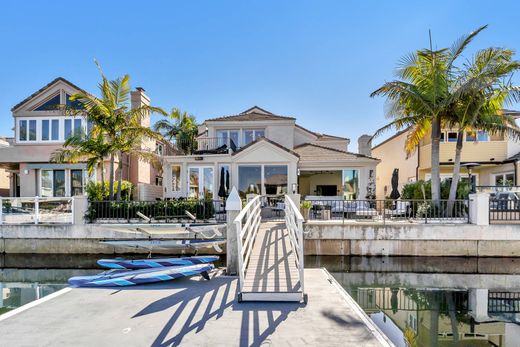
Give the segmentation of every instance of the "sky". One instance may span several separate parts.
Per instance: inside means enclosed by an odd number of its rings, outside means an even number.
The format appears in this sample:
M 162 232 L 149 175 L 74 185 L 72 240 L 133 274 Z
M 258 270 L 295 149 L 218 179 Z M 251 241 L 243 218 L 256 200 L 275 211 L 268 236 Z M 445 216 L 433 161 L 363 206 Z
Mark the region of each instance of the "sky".
M 297 117 L 297 123 L 314 131 L 351 138 L 352 150 L 357 150 L 357 138 L 363 134 L 370 134 L 386 123 L 383 98 L 370 98 L 369 94 L 387 81 L 394 79 L 394 72 L 399 59 L 408 53 L 429 46 L 428 30 L 431 30 L 435 48 L 447 47 L 459 37 L 486 23 L 490 27 L 478 36 L 467 51 L 466 58 L 478 49 L 497 46 L 520 50 L 520 30 L 518 26 L 519 1 L 318 1 L 132 1 L 88 1 L 82 2 L 62 1 L 18 1 L 2 2 L 0 10 L 0 135 L 12 136 L 11 107 L 58 76 L 63 77 L 95 95 L 100 77 L 93 60 L 97 58 L 108 78 L 115 78 L 129 73 L 133 87 L 143 87 L 154 105 L 168 109 L 177 107 L 196 116 L 197 120 L 238 113 L 256 105 L 277 114 Z

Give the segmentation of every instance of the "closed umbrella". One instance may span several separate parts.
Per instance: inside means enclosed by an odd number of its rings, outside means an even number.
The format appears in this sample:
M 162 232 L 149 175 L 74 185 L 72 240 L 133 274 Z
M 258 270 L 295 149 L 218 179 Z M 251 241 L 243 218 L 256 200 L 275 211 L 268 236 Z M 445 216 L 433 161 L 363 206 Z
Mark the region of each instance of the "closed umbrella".
M 225 181 L 225 177 L 224 175 L 225 171 L 223 167 L 221 169 L 220 177 L 220 181 L 218 195 L 219 197 L 223 198 L 226 196 Z
M 230 190 L 230 177 L 229 170 L 227 170 L 226 173 L 226 192 L 229 192 Z
M 400 169 L 395 168 L 392 175 L 391 181 L 392 191 L 390 195 L 390 198 L 395 200 L 400 198 L 400 194 L 398 190 L 399 170 Z

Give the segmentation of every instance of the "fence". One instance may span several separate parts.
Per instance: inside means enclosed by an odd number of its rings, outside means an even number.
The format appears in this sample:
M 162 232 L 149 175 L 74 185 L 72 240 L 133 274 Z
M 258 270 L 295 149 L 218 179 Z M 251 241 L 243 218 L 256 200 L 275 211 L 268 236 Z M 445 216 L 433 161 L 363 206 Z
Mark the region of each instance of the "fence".
M 232 139 L 220 137 L 202 137 L 195 139 L 180 139 L 176 144 L 176 150 L 186 155 L 209 154 L 225 154 L 230 152 L 235 152 L 238 148 Z
M 490 194 L 501 192 L 520 191 L 520 186 L 476 186 L 476 187 L 477 192 L 492 193 Z
M 500 192 L 490 195 L 489 206 L 489 218 L 490 222 L 520 222 L 520 193 L 516 192 L 508 191 Z
M 47 224 L 73 224 L 73 197 L 14 197 L 2 197 L 0 200 L 1 204 L 0 215 L 0 224 L 38 224 L 42 223 Z
M 520 313 L 520 292 L 491 292 L 491 290 L 488 294 L 488 313 Z
M 319 200 L 304 200 L 310 202 L 311 206 L 307 211 L 303 211 L 304 217 L 308 220 L 339 220 L 344 222 L 346 220 L 366 220 L 379 221 L 383 222 L 393 220 L 403 220 L 427 223 L 436 222 L 464 222 L 469 223 L 469 200 L 456 200 L 452 201 L 444 200 L 440 200 L 437 205 L 431 200 L 333 200 L 321 199 Z
M 294 252 L 296 265 L 298 270 L 301 289 L 302 293 L 305 293 L 304 288 L 304 238 L 302 222 L 303 224 L 303 217 L 300 212 L 299 209 L 289 196 L 286 195 L 284 204 L 285 212 L 285 221 L 290 239 L 293 252 Z
M 190 214 L 194 216 L 198 220 L 207 220 L 214 219 L 218 222 L 225 222 L 226 218 L 225 206 L 225 202 L 221 200 L 187 199 L 171 199 L 173 200 L 155 201 L 91 201 L 87 210 L 86 219 L 91 222 L 104 223 L 122 223 L 141 222 L 146 221 L 150 223 L 167 223 L 177 221 L 192 221 Z

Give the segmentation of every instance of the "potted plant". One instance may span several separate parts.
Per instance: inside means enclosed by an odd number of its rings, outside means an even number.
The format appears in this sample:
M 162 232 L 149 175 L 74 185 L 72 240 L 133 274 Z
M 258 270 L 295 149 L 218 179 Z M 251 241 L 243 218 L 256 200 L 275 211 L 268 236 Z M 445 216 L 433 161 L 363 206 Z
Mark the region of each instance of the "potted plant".
M 307 221 L 309 218 L 310 214 L 310 210 L 312 206 L 312 205 L 311 201 L 303 200 L 300 205 L 301 211 L 302 214 L 305 221 Z

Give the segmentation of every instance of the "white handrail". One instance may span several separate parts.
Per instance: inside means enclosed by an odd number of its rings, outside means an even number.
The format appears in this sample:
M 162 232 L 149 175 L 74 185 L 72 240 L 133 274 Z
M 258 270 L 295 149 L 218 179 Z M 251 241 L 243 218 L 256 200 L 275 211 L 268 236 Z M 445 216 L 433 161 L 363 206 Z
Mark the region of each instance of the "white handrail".
M 73 211 L 74 197 L 41 197 L 35 196 L 33 197 L 4 197 L 0 199 L 0 224 L 32 224 L 47 223 L 72 224 L 74 220 Z M 61 203 L 56 206 L 48 203 L 56 202 Z
M 296 264 L 298 271 L 302 293 L 304 293 L 304 248 L 303 217 L 293 200 L 287 195 L 285 195 L 285 220 L 292 247 L 294 251 Z
M 255 239 L 259 229 L 261 221 L 261 203 L 260 196 L 255 196 L 252 200 L 251 199 L 234 220 L 235 228 L 237 233 L 238 253 L 238 265 L 239 277 L 240 293 L 243 289 L 246 269 L 254 244 Z

